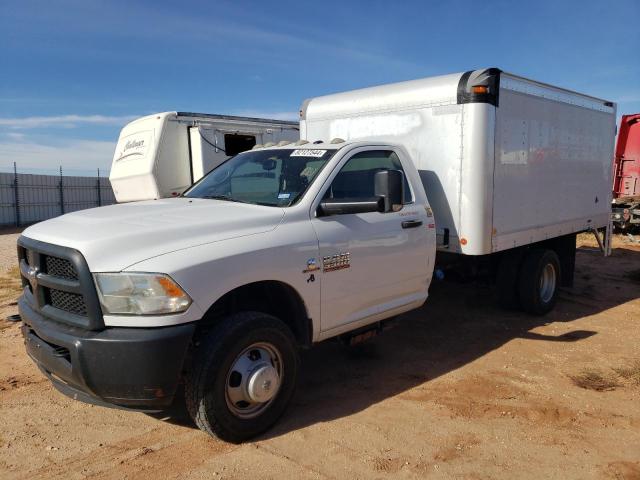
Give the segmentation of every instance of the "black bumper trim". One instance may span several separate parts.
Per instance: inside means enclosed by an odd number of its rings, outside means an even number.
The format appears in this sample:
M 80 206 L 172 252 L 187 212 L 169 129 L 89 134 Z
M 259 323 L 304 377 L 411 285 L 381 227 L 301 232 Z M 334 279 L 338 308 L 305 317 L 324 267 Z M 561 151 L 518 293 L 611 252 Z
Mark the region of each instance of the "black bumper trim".
M 113 327 L 97 332 L 61 324 L 47 319 L 34 310 L 22 297 L 19 301 L 19 310 L 23 321 L 22 332 L 28 354 L 53 383 L 56 388 L 72 398 L 94 404 L 146 411 L 157 411 L 169 406 L 172 402 L 179 383 L 188 349 L 195 330 L 195 323 L 168 327 L 148 328 Z

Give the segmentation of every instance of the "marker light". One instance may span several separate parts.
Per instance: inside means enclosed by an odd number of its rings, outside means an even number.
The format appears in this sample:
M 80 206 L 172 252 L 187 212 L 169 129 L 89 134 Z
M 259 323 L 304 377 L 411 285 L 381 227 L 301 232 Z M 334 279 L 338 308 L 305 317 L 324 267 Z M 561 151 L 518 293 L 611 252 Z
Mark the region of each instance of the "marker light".
M 179 313 L 187 310 L 191 303 L 191 299 L 177 283 L 165 274 L 153 273 L 98 273 L 94 276 L 102 308 L 104 314 L 125 315 L 158 315 Z
M 472 92 L 475 94 L 487 94 L 489 89 L 488 88 L 487 86 L 482 85 L 472 86 Z

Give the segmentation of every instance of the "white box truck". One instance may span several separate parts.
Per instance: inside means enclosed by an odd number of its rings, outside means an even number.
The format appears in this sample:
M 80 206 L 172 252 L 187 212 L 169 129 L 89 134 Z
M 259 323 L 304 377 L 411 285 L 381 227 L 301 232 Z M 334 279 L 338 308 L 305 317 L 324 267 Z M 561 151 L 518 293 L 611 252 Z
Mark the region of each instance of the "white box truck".
M 298 122 L 269 119 L 185 112 L 164 112 L 139 118 L 129 123 L 122 129 L 116 147 L 109 176 L 117 202 L 139 201 L 177 196 L 207 173 L 230 157 L 259 145 L 273 145 L 294 142 L 299 139 Z
M 305 139 L 294 145 L 254 149 L 235 156 L 213 170 L 178 198 L 120 204 L 75 212 L 27 228 L 17 242 L 24 291 L 19 303 L 27 352 L 58 389 L 78 400 L 130 409 L 161 410 L 172 402 L 181 383 L 190 416 L 203 431 L 230 441 L 243 441 L 269 428 L 284 411 L 295 389 L 299 349 L 336 336 L 352 341 L 373 335 L 385 320 L 424 304 L 435 269 L 472 263 L 495 280 L 503 301 L 532 314 L 544 314 L 554 306 L 560 284 L 572 284 L 576 233 L 608 228 L 615 107 L 609 102 L 517 77 L 492 68 L 378 87 L 312 99 L 303 104 L 301 127 Z

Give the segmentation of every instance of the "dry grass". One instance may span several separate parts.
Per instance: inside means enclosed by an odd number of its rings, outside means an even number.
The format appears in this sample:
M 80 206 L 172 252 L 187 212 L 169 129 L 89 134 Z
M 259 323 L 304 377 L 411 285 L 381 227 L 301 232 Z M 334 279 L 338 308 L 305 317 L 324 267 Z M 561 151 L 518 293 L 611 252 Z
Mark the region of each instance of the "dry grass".
M 614 368 L 614 370 L 619 376 L 628 381 L 636 385 L 640 386 L 640 360 L 636 360 L 628 366 L 624 367 Z
M 22 290 L 22 286 L 18 267 L 14 267 L 9 270 L 0 274 L 0 308 L 9 306 L 15 303 Z
M 612 374 L 608 374 L 596 369 L 584 369 L 578 374 L 570 377 L 574 384 L 582 388 L 598 391 L 609 391 L 621 386 L 617 378 Z

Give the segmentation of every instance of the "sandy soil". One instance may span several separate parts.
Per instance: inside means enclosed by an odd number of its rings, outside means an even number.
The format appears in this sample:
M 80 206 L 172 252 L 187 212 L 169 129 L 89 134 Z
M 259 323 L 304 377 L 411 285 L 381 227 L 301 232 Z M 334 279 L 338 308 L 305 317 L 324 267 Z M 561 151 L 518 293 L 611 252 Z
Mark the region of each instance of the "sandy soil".
M 248 478 L 453 478 L 640 479 L 640 385 L 632 375 L 621 375 L 640 358 L 640 244 L 618 237 L 613 256 L 604 260 L 594 249 L 594 242 L 582 239 L 578 254 L 575 288 L 564 290 L 556 310 L 542 319 L 503 311 L 494 306 L 489 288 L 474 284 L 437 284 L 426 306 L 403 317 L 396 327 L 361 348 L 349 350 L 329 341 L 304 354 L 299 390 L 287 414 L 273 430 L 255 441 L 238 446 L 217 441 L 196 430 L 178 409 L 167 419 L 80 404 L 57 393 L 25 356 L 18 325 L 0 322 L 0 477 L 4 479 L 85 478 L 187 479 Z M 600 391 L 578 387 L 573 378 L 601 379 Z M 9 302 L 0 308 L 2 318 L 16 310 Z

